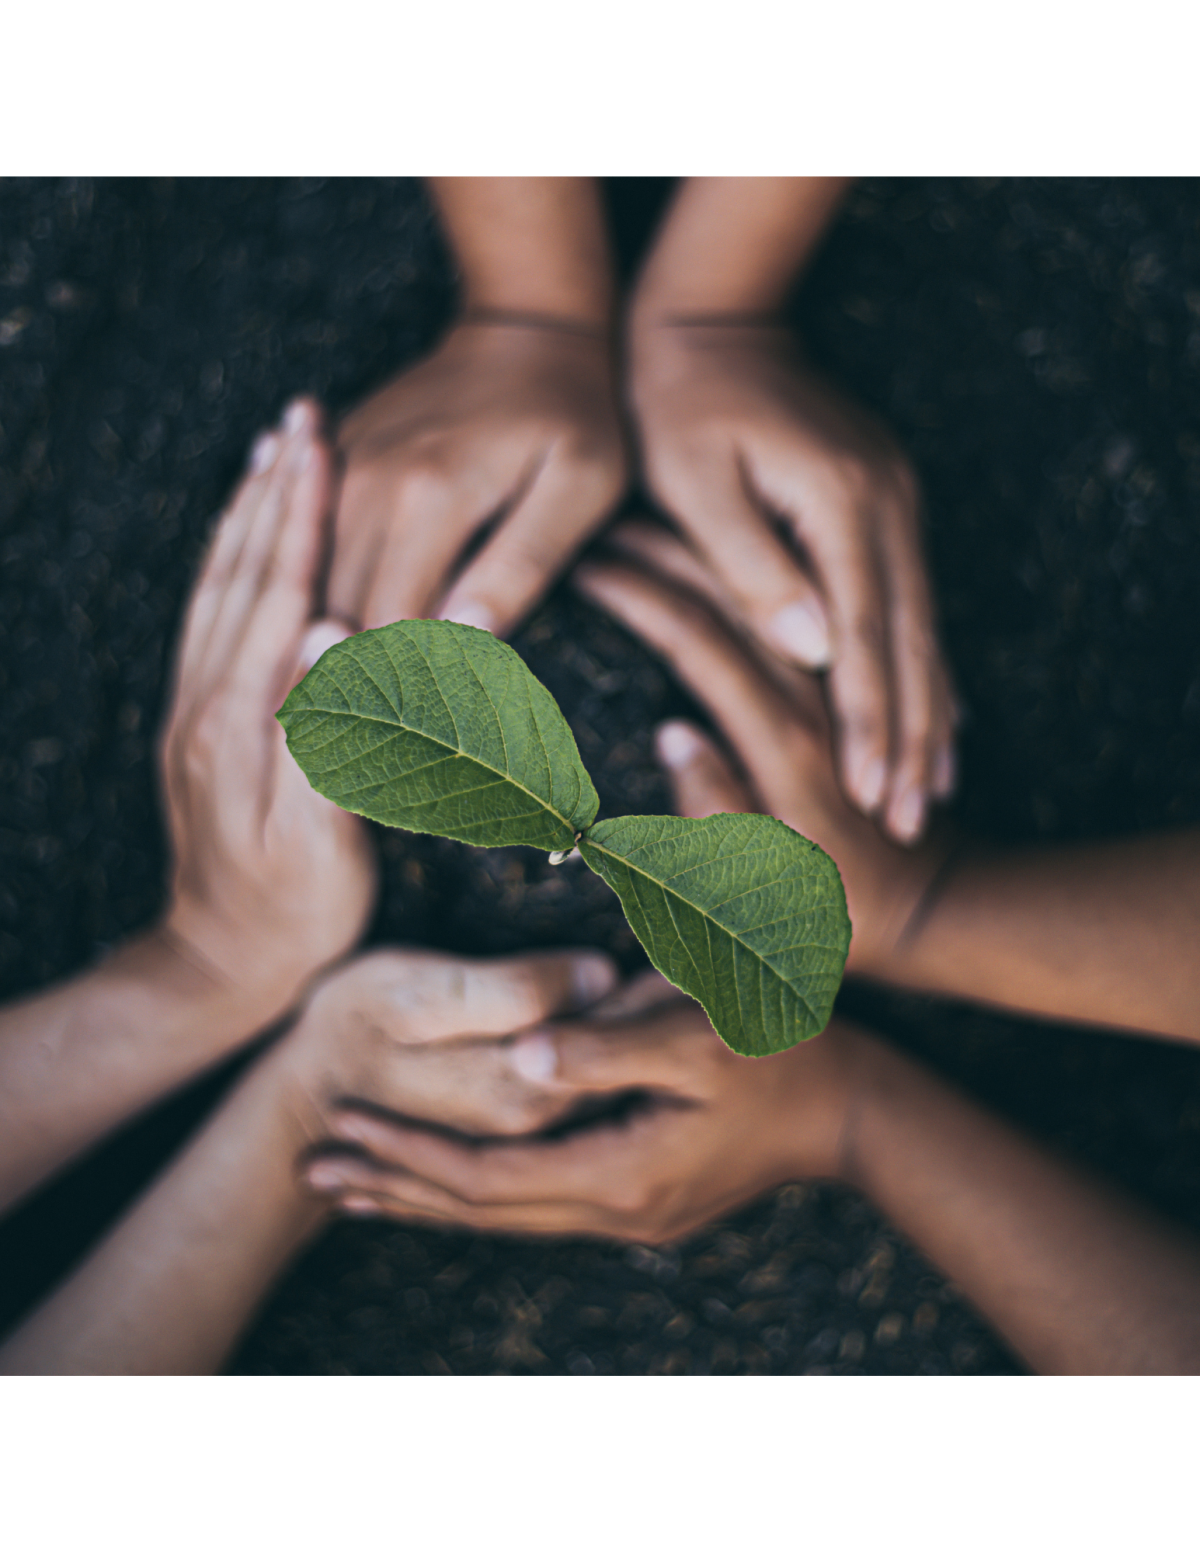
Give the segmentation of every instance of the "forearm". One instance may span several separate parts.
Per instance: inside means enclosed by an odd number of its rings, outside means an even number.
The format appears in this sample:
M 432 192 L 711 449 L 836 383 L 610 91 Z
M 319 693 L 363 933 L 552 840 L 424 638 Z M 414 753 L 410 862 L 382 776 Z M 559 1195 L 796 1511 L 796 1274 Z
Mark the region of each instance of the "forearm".
M 844 1172 L 933 1262 L 937 1263 L 1035 1371 L 1057 1373 L 1195 1373 L 1200 1370 L 1200 1247 L 1119 1194 L 1075 1170 L 991 1116 L 900 1054 L 861 1036 L 861 1080 L 844 1141 Z
M 240 1002 L 236 994 L 164 934 L 155 931 L 129 943 L 97 967 L 64 985 L 0 1011 L 0 1209 L 10 1205 L 49 1174 L 132 1115 L 233 1051 L 261 1026 L 264 1011 Z
M 611 254 L 598 190 L 592 178 L 429 178 L 428 182 L 462 275 L 464 312 L 480 315 L 538 315 L 604 329 L 611 321 L 614 287 Z
M 681 186 L 637 285 L 634 307 L 635 325 L 671 318 L 702 318 L 709 315 L 762 315 L 776 312 L 825 231 L 851 180 L 836 178 L 690 178 Z
M 1200 961 L 1194 949 L 1200 938 L 1200 830 L 1100 843 L 995 854 L 965 851 L 954 856 L 879 971 L 880 978 L 934 993 L 991 1002 L 1047 1018 L 1077 1020 L 1193 1040 L 1200 1039 Z
M 293 1103 L 274 1052 L 255 1066 L 209 1123 L 63 1287 L 18 1330 L 0 1352 L 0 1369 L 10 1373 L 209 1373 L 219 1368 L 278 1274 L 323 1224 L 327 1212 L 297 1183 L 296 1160 L 313 1137 L 313 1125 Z

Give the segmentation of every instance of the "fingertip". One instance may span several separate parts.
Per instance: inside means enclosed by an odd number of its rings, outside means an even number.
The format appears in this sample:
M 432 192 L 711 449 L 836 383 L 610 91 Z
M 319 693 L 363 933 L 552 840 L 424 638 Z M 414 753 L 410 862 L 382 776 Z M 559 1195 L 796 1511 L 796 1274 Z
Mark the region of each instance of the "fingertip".
M 259 435 L 253 444 L 248 464 L 249 473 L 253 476 L 266 473 L 276 463 L 281 445 L 281 438 L 275 432 L 264 432 Z
M 668 770 L 677 771 L 690 765 L 707 747 L 703 737 L 693 725 L 681 719 L 674 719 L 660 724 L 654 734 L 655 749 L 658 759 Z
M 597 952 L 577 955 L 573 961 L 571 970 L 572 982 L 572 1007 L 576 1009 L 585 1008 L 598 1001 L 614 989 L 620 978 L 618 968 L 608 955 Z
M 469 626 L 486 631 L 494 635 L 498 633 L 500 623 L 498 614 L 483 600 L 476 598 L 463 598 L 457 601 L 449 599 L 438 617 L 448 622 Z
M 815 597 L 794 600 L 776 611 L 769 619 L 764 629 L 764 634 L 771 646 L 787 658 L 813 671 L 827 667 L 831 660 L 831 646 L 828 622 L 823 608 Z
M 301 675 L 306 674 L 331 647 L 349 638 L 354 632 L 344 621 L 329 617 L 313 622 L 306 631 L 301 643 L 298 655 L 298 668 Z
M 537 1085 L 544 1085 L 554 1080 L 558 1067 L 558 1051 L 553 1036 L 545 1031 L 533 1031 L 521 1036 L 510 1049 L 509 1058 L 512 1069 L 522 1080 Z
M 905 845 L 912 845 L 919 837 L 924 827 L 927 810 L 926 794 L 917 787 L 906 787 L 900 791 L 889 806 L 887 817 L 887 827 L 895 839 Z
M 849 763 L 848 784 L 854 800 L 865 813 L 873 813 L 879 808 L 884 796 L 888 775 L 887 763 L 882 756 L 867 754 Z
M 314 435 L 319 428 L 321 416 L 320 408 L 313 399 L 307 396 L 298 396 L 289 403 L 280 422 L 283 435 L 289 438 Z
M 951 745 L 944 745 L 938 750 L 934 761 L 932 781 L 932 788 L 935 795 L 939 800 L 945 800 L 953 794 L 957 780 L 957 762 L 955 752 Z

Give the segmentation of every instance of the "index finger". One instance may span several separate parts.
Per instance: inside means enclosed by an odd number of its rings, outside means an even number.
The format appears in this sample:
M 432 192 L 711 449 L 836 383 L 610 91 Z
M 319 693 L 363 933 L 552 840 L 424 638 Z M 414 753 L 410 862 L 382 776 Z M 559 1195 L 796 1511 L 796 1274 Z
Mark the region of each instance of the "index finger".
M 577 569 L 572 580 L 590 598 L 601 604 L 668 661 L 679 678 L 710 712 L 741 759 L 760 796 L 772 813 L 786 812 L 793 804 L 797 767 L 811 743 L 794 703 L 747 656 L 703 604 L 627 566 L 607 563 L 590 563 Z M 819 716 L 819 691 L 813 682 L 810 721 Z
M 582 461 L 553 452 L 515 508 L 506 515 L 475 558 L 463 570 L 444 597 L 438 611 L 441 618 L 474 625 L 505 636 L 532 609 L 593 530 L 600 524 L 620 494 L 609 468 L 599 461 Z
M 350 995 L 388 1022 L 388 1032 L 397 1042 L 418 1044 L 467 1036 L 504 1036 L 570 1010 L 578 1010 L 605 996 L 615 985 L 619 974 L 609 957 L 597 951 L 546 951 L 488 960 L 410 951 L 379 950 L 354 962 L 339 978 L 358 980 Z

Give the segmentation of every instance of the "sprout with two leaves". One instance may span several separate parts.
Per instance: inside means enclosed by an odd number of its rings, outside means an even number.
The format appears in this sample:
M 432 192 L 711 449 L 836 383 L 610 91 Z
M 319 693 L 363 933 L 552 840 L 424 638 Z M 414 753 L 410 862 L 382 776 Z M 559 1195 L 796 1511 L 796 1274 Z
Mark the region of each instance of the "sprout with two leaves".
M 330 648 L 291 693 L 279 713 L 291 752 L 315 789 L 345 809 L 386 825 L 488 847 L 525 845 L 543 849 L 559 862 L 577 847 L 585 863 L 612 887 L 651 962 L 669 981 L 701 1003 L 719 1036 L 736 1052 L 754 1057 L 782 1051 L 820 1032 L 828 1021 L 849 948 L 850 926 L 838 868 L 820 848 L 774 818 L 749 813 L 706 817 L 630 816 L 597 821 L 599 801 L 562 711 L 513 649 L 484 631 L 449 621 L 406 620 L 354 636 Z

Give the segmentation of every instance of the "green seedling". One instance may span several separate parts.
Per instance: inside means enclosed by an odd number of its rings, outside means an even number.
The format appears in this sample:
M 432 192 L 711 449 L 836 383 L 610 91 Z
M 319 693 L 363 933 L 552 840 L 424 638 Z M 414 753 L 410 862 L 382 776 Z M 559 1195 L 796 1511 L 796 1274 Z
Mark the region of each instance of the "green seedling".
M 484 631 L 447 621 L 407 620 L 359 634 L 331 647 L 290 694 L 279 712 L 290 750 L 315 789 L 341 807 L 380 823 L 487 847 L 526 845 L 546 850 L 559 863 L 577 847 L 585 863 L 612 887 L 652 964 L 674 985 L 701 1003 L 718 1034 L 736 1052 L 754 1057 L 782 1051 L 820 1032 L 828 1021 L 849 948 L 850 926 L 838 868 L 820 848 L 773 817 L 726 813 L 701 819 L 635 815 L 596 822 L 600 800 L 556 701 L 511 647 Z

